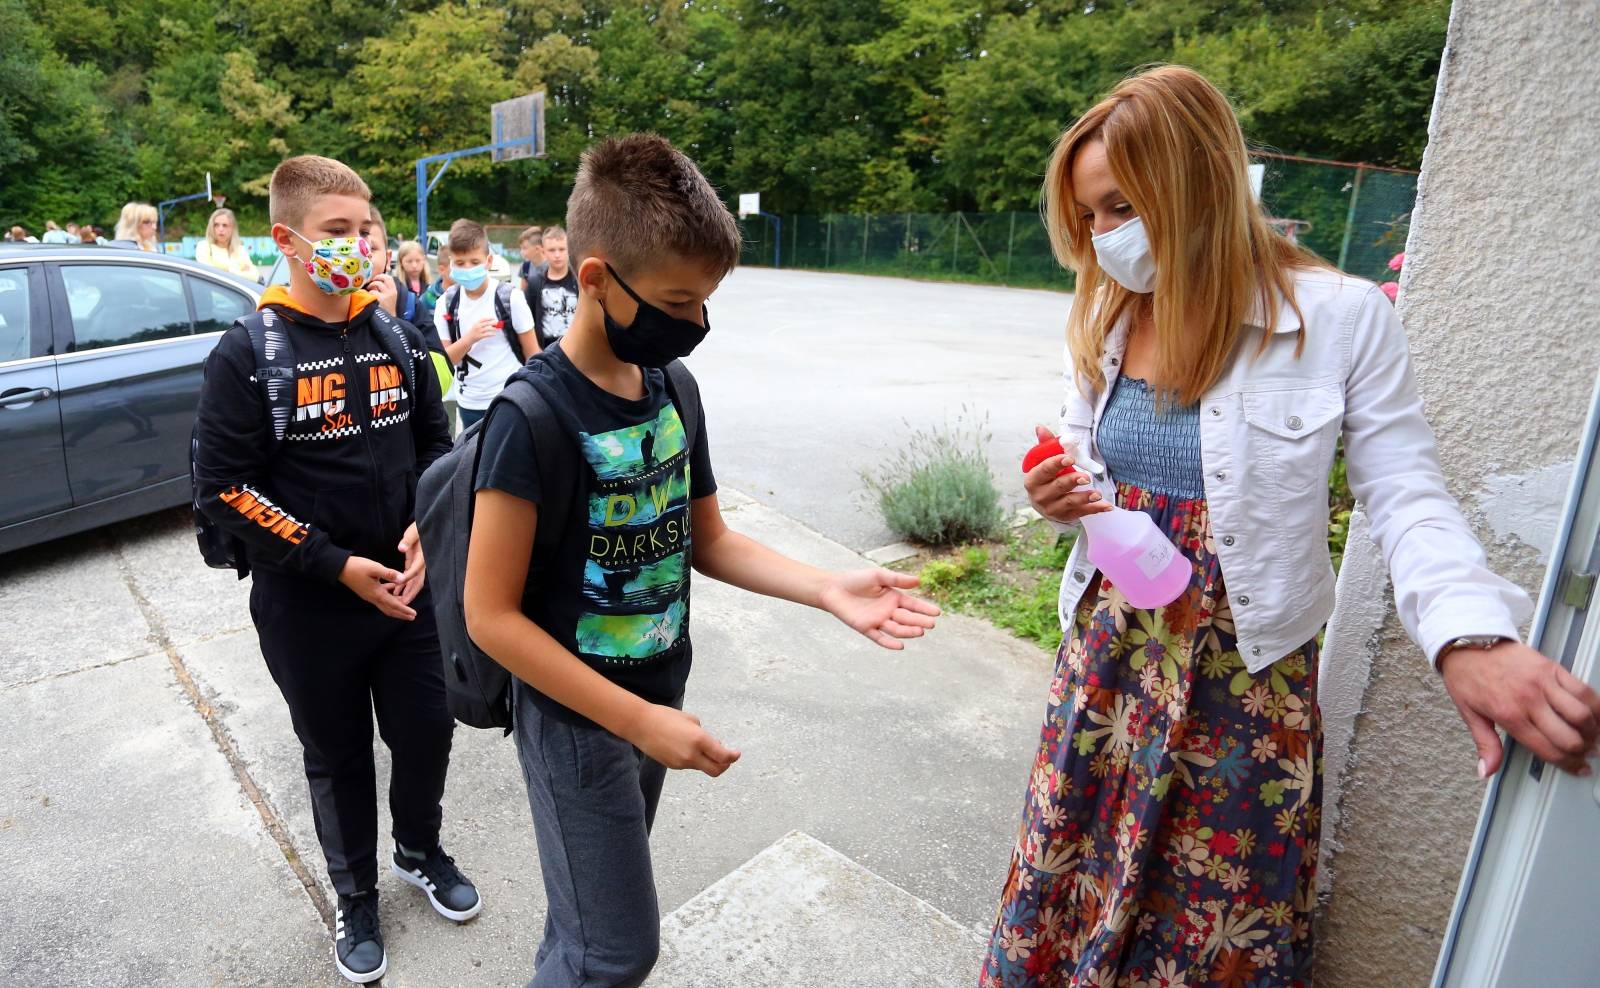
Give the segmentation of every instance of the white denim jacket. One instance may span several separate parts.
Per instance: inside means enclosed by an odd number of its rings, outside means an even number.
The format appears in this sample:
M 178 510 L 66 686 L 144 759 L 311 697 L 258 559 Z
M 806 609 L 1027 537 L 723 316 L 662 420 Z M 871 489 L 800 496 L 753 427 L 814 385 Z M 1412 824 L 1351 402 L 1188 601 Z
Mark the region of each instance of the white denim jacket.
M 1315 638 L 1334 611 L 1335 577 L 1327 548 L 1329 509 L 1327 479 L 1342 430 L 1350 488 L 1370 516 L 1372 537 L 1390 570 L 1402 625 L 1432 662 L 1454 637 L 1495 634 L 1514 639 L 1532 609 L 1521 588 L 1495 575 L 1444 483 L 1433 436 L 1416 389 L 1405 332 L 1391 303 L 1371 283 L 1320 268 L 1297 273 L 1293 290 L 1307 327 L 1304 353 L 1294 357 L 1301 320 L 1289 304 L 1281 304 L 1273 337 L 1258 358 L 1259 332 L 1244 335 L 1234 360 L 1200 402 L 1200 447 L 1213 538 L 1230 601 L 1241 655 L 1254 674 Z M 1096 440 L 1102 414 L 1118 374 L 1127 339 L 1126 320 L 1109 335 L 1101 363 L 1101 379 L 1080 392 L 1069 351 L 1060 431 L 1064 446 L 1091 453 L 1080 461 L 1105 496 L 1114 496 L 1115 477 L 1106 477 Z M 1073 617 L 1094 572 L 1080 537 L 1065 567 L 1059 603 L 1061 626 L 1070 635 Z

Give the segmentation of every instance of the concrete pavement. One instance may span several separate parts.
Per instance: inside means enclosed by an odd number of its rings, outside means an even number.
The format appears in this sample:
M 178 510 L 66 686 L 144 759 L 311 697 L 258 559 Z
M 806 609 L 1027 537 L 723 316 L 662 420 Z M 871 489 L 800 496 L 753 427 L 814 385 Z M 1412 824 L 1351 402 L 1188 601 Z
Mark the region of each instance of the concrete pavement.
M 0 738 L 7 768 L 0 776 L 0 861 L 18 888 L 0 903 L 0 982 L 9 985 L 334 985 L 324 916 L 330 903 L 296 744 L 283 705 L 261 662 L 240 582 L 202 566 L 181 510 L 0 557 Z M 714 984 L 713 972 L 766 970 L 736 983 L 900 985 L 908 956 L 936 965 L 914 983 L 966 985 L 974 975 L 1011 842 L 1050 670 L 1045 656 L 980 622 L 948 616 L 935 634 L 900 653 L 884 652 L 825 616 L 702 580 L 696 583 L 696 662 L 687 705 L 745 758 L 721 780 L 674 772 L 666 788 L 654 843 L 663 914 L 674 911 L 659 985 Z M 393 985 L 518 985 L 528 978 L 544 907 L 526 802 L 511 743 L 494 733 L 458 728 L 446 803 L 446 844 L 485 893 L 485 913 L 464 929 L 437 918 L 417 892 L 385 874 L 380 886 Z M 762 504 L 725 491 L 729 523 L 792 555 L 825 566 L 862 566 L 861 557 Z M 773 856 L 810 877 L 778 887 L 838 889 L 819 898 L 738 895 L 738 889 L 770 887 Z M 730 969 L 731 938 L 753 929 L 765 931 Z M 798 829 L 826 847 L 821 852 L 783 839 Z M 726 902 L 711 913 L 697 897 L 716 887 Z M 379 744 L 380 787 L 387 777 L 387 755 Z
M 1018 469 L 1023 455 L 1034 443 L 1034 424 L 1058 422 L 1062 393 L 1062 352 L 1071 294 L 830 273 L 747 268 L 733 271 L 709 302 L 711 334 L 687 362 L 701 383 L 713 460 L 720 482 L 751 494 L 844 545 L 863 553 L 893 541 L 862 478 L 912 435 L 957 422 L 987 422 L 986 453 L 1008 508 L 1025 504 Z

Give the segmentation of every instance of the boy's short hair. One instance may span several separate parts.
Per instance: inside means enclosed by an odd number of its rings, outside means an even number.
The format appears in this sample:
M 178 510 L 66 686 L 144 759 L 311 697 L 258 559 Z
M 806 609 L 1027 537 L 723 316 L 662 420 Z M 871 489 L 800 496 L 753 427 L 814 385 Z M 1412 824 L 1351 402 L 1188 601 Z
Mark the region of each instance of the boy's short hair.
M 379 228 L 387 235 L 387 226 L 378 207 L 374 204 L 369 203 L 370 214 L 373 225 Z
M 741 253 L 742 237 L 736 220 L 694 163 L 665 139 L 653 134 L 636 134 L 602 141 L 584 152 L 566 212 L 573 263 L 598 253 L 627 273 L 646 269 L 666 251 L 700 261 L 720 277 L 734 268 Z
M 451 254 L 464 253 L 479 249 L 488 250 L 488 237 L 484 225 L 472 220 L 463 218 L 455 221 L 450 228 L 447 242 Z
M 537 244 L 542 243 L 543 229 L 538 226 L 529 226 L 519 234 L 519 244 L 524 244 L 533 243 Z
M 293 227 L 300 225 L 317 199 L 329 195 L 348 195 L 370 201 L 371 193 L 365 182 L 350 168 L 337 160 L 315 155 L 302 155 L 285 159 L 273 170 L 269 184 L 269 220 L 275 224 L 280 223 Z
M 543 239 L 554 239 L 564 241 L 568 241 L 568 234 L 566 230 L 559 225 L 553 225 L 546 228 L 543 235 Z

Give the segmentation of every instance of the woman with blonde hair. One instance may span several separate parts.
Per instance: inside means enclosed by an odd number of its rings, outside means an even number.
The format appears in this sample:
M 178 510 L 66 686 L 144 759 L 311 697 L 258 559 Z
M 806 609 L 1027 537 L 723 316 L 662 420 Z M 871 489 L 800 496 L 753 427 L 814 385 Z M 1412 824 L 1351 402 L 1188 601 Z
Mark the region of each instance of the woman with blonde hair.
M 1499 768 L 1498 723 L 1543 759 L 1580 773 L 1600 722 L 1600 695 L 1517 640 L 1530 603 L 1521 589 L 1494 574 L 1446 488 L 1411 370 L 1404 331 L 1391 304 L 1374 285 L 1334 270 L 1272 230 L 1249 188 L 1247 146 L 1227 98 L 1193 70 L 1165 65 L 1127 79 L 1069 128 L 1054 149 L 1043 188 L 1045 217 L 1057 258 L 1078 275 L 1069 318 L 1061 454 L 1044 460 L 1024 477 L 1032 505 L 1064 530 L 1113 505 L 1151 515 L 1193 568 L 1187 590 L 1165 608 L 1139 610 L 1088 560 L 1081 535 L 1063 574 L 1059 611 L 1065 635 L 980 986 L 1308 986 L 1312 982 L 1315 879 L 1321 824 L 1321 723 L 1317 699 L 1318 637 L 1334 606 L 1327 477 L 1342 435 L 1351 487 L 1371 516 L 1372 536 L 1388 561 L 1402 624 L 1435 665 L 1478 745 L 1480 777 Z
M 142 251 L 158 252 L 157 233 L 158 215 L 155 207 L 147 203 L 137 202 L 129 202 L 122 208 L 115 230 L 114 241 L 133 245 Z
M 218 207 L 211 215 L 208 221 L 205 238 L 196 246 L 196 261 L 251 280 L 259 281 L 260 277 L 256 265 L 238 235 L 236 218 L 232 210 Z

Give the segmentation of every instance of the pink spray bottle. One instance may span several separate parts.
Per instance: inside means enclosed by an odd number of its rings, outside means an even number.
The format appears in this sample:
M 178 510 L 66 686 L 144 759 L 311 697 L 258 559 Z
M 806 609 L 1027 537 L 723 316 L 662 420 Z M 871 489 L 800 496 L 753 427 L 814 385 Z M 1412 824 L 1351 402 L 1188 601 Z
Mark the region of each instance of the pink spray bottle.
M 1087 557 L 1137 609 L 1153 609 L 1163 607 L 1175 600 L 1188 588 L 1193 572 L 1192 564 L 1160 529 L 1151 517 L 1143 512 L 1123 509 L 1112 504 L 1112 510 L 1082 516 L 1080 523 L 1088 540 Z M 1025 474 L 1047 458 L 1066 453 L 1058 439 L 1051 439 L 1037 445 L 1026 454 L 1022 465 Z M 1104 469 L 1089 461 L 1084 461 L 1086 471 L 1098 474 Z

